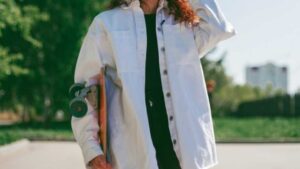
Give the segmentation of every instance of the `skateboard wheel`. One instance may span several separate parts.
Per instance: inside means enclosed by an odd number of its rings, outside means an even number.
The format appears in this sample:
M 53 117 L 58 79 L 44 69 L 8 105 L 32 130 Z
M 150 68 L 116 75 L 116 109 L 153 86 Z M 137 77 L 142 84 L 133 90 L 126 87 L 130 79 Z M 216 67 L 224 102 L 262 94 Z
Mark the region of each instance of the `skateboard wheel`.
M 77 97 L 72 100 L 71 101 L 69 105 L 70 111 L 72 115 L 73 116 L 79 118 L 83 117 L 86 113 L 88 108 L 87 105 L 87 104 L 84 98 Z
M 70 98 L 72 98 L 76 97 L 76 92 L 81 90 L 86 87 L 85 86 L 83 83 L 76 83 L 72 85 L 69 89 L 69 94 Z

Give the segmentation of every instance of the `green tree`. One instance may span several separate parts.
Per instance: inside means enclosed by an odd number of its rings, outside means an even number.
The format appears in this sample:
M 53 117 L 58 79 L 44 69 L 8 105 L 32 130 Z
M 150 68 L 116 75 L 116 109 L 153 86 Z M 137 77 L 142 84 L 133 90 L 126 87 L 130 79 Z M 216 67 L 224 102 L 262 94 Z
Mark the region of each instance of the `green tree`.
M 73 82 L 74 67 L 83 37 L 87 31 L 88 26 L 96 15 L 104 9 L 108 1 L 104 2 L 103 1 L 65 0 L 58 1 L 46 0 L 42 1 L 38 0 L 32 0 L 22 1 L 20 0 L 16 2 L 21 9 L 27 6 L 35 6 L 41 11 L 49 16 L 48 22 L 36 23 L 32 29 L 35 39 L 39 39 L 42 45 L 37 44 L 38 48 L 22 44 L 22 53 L 24 57 L 21 64 L 29 70 L 28 76 L 11 77 L 4 81 L 5 96 L 9 103 L 20 103 L 25 109 L 30 114 L 34 117 L 42 115 L 46 121 L 49 121 L 58 110 L 62 110 L 68 115 L 68 88 Z M 14 46 L 11 42 L 10 46 Z
M 265 97 L 272 96 L 280 93 L 279 91 L 275 91 L 269 86 L 264 89 L 261 89 L 247 85 L 243 85 L 235 84 L 230 76 L 227 75 L 224 65 L 224 61 L 229 53 L 223 52 L 220 57 L 216 60 L 211 60 L 209 56 L 215 53 L 217 49 L 216 48 L 206 55 L 208 56 L 202 58 L 201 61 L 203 68 L 205 76 L 206 81 L 214 81 L 215 85 L 210 102 L 211 102 L 212 108 L 214 115 L 224 116 L 235 112 L 237 108 L 240 103 L 246 101 L 259 99 Z
M 18 109 L 20 113 L 25 111 L 25 107 L 22 103 L 22 99 L 18 97 L 19 90 L 27 90 L 22 87 L 23 83 L 18 83 L 12 79 L 30 76 L 33 72 L 28 65 L 25 58 L 29 56 L 30 52 L 27 51 L 37 50 L 42 49 L 43 43 L 34 36 L 33 29 L 37 24 L 48 19 L 47 14 L 43 13 L 36 6 L 30 5 L 19 6 L 14 0 L 0 0 L 0 97 L 1 109 L 8 108 Z
M 41 13 L 36 7 L 29 5 L 23 7 L 19 7 L 14 0 L 0 0 L 0 61 L 0 80 L 12 75 L 16 76 L 24 74 L 28 74 L 29 70 L 25 67 L 17 63 L 22 60 L 24 56 L 21 50 L 17 45 L 17 41 L 23 43 L 27 43 L 33 48 L 40 48 L 42 45 L 42 43 L 32 36 L 32 27 L 39 21 L 47 19 L 47 15 Z M 1 82 L 0 85 L 1 88 Z

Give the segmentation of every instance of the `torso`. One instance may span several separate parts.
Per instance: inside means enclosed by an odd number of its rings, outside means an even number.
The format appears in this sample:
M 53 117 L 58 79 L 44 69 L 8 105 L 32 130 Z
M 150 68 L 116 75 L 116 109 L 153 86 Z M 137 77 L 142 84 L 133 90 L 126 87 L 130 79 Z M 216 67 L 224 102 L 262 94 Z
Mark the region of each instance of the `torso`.
M 153 142 L 156 149 L 156 154 L 159 166 L 160 169 L 172 168 L 173 169 L 178 169 L 180 168 L 178 160 L 175 153 L 173 149 L 171 138 L 168 127 L 168 119 L 164 99 L 162 86 L 161 82 L 159 62 L 158 45 L 157 47 L 156 27 L 155 20 L 156 16 L 155 13 L 153 14 L 144 14 L 145 18 L 147 31 L 147 42 L 146 65 L 145 93 L 146 95 L 147 111 L 150 129 Z

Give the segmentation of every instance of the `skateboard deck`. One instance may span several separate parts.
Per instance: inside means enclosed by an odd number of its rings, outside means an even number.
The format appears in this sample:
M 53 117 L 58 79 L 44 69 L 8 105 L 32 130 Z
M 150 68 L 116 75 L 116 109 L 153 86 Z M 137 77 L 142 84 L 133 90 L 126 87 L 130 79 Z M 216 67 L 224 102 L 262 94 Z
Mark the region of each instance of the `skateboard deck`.
M 107 104 L 105 80 L 105 72 L 104 68 L 102 68 L 99 77 L 99 94 L 98 117 L 99 129 L 99 142 L 102 149 L 106 158 L 107 161 L 108 159 L 108 121 Z

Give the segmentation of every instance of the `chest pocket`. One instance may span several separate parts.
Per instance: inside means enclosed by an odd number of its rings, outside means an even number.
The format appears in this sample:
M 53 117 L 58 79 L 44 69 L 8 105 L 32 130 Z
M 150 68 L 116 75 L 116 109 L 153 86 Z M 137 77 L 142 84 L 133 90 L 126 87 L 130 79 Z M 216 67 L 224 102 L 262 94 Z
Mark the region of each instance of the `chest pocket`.
M 192 28 L 188 27 L 187 28 L 184 24 L 180 24 L 178 23 L 174 25 L 168 24 L 164 24 L 163 27 L 165 41 L 167 60 L 168 58 L 168 63 L 178 65 L 182 65 L 199 63 L 198 57 L 198 53 Z
M 127 30 L 115 30 L 111 31 L 112 45 L 116 60 L 117 71 L 122 72 L 128 72 L 137 71 L 138 67 L 137 61 L 136 50 L 135 34 L 129 29 Z

